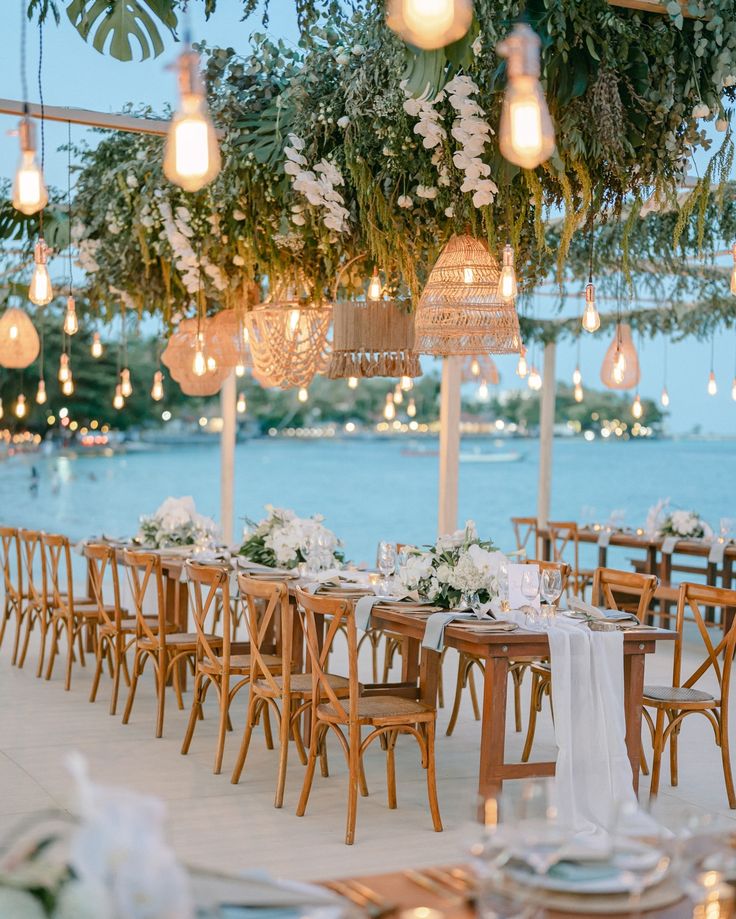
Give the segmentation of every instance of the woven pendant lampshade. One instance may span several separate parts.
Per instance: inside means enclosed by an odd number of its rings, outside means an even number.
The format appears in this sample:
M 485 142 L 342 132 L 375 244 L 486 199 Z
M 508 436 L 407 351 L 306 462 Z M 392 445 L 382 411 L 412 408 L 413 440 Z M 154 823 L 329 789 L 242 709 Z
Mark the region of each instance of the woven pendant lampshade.
M 214 357 L 218 365 L 232 369 L 240 363 L 247 365 L 250 359 L 247 346 L 242 340 L 242 329 L 240 317 L 235 309 L 221 310 L 214 316 L 206 320 L 205 337 L 205 345 L 207 354 Z
M 331 305 L 310 302 L 299 298 L 295 288 L 280 287 L 275 289 L 269 300 L 248 313 L 246 318 L 254 377 L 264 386 L 287 388 L 307 388 L 316 374 L 326 372 L 329 361 L 329 343 L 327 338 L 332 312 Z
M 503 302 L 498 296 L 499 268 L 484 242 L 469 235 L 456 235 L 449 240 L 431 271 L 419 303 L 415 318 L 416 350 L 421 353 L 443 356 L 518 352 L 520 343 L 519 324 L 514 302 Z
M 335 302 L 333 309 L 333 341 L 328 374 L 331 379 L 354 377 L 419 377 L 422 372 L 418 356 L 414 350 L 415 335 L 414 326 L 414 317 L 407 303 L 395 300 Z
M 631 328 L 628 324 L 619 323 L 612 341 L 607 350 L 602 363 L 600 375 L 602 383 L 608 388 L 616 390 L 629 390 L 635 388 L 640 383 L 640 368 L 638 356 L 632 337 Z M 619 365 L 619 371 L 614 373 L 618 354 L 622 355 L 623 360 Z
M 193 373 L 193 366 L 197 336 L 197 319 L 184 319 L 179 325 L 176 331 L 170 338 L 161 356 L 161 361 L 168 369 L 173 379 L 177 382 L 184 393 L 191 396 L 208 396 L 216 394 L 221 388 L 232 368 L 218 364 L 215 370 L 208 370 L 202 377 Z M 203 319 L 202 328 L 205 344 L 205 353 L 209 355 L 207 350 L 208 332 L 212 320 Z
M 0 364 L 6 368 L 21 369 L 28 367 L 38 356 L 40 349 L 40 340 L 34 325 L 27 313 L 21 309 L 12 307 L 7 309 L 0 320 Z
M 464 383 L 469 382 L 474 382 L 478 383 L 483 382 L 490 385 L 498 385 L 499 381 L 499 375 L 497 367 L 490 355 L 466 356 L 462 366 L 462 380 Z

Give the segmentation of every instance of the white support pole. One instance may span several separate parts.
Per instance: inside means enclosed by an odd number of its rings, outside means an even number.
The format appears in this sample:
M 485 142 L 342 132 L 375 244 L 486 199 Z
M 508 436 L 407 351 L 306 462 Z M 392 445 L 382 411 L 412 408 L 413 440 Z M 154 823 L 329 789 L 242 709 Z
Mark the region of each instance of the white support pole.
M 440 399 L 439 472 L 439 490 L 438 535 L 445 535 L 453 532 L 457 528 L 461 397 L 461 359 L 457 357 L 447 357 L 443 359 Z
M 222 387 L 220 395 L 221 411 L 223 425 L 221 433 L 221 473 L 220 496 L 221 503 L 220 520 L 223 541 L 228 545 L 232 542 L 233 538 L 234 478 L 237 413 L 236 377 L 233 370 L 227 377 Z
M 548 342 L 544 349 L 543 382 L 541 394 L 539 438 L 539 472 L 537 514 L 538 527 L 542 529 L 546 527 L 550 512 L 553 446 L 556 392 L 555 366 L 556 352 L 556 342 Z

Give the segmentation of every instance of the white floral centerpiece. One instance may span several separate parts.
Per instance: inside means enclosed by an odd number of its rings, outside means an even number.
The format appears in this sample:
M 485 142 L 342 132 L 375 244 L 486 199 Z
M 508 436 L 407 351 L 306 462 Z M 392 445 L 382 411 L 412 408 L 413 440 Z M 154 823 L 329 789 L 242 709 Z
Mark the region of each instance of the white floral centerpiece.
M 271 567 L 295 568 L 299 563 L 307 561 L 308 545 L 320 554 L 320 562 L 325 567 L 337 567 L 345 561 L 341 542 L 331 530 L 323 525 L 324 517 L 318 514 L 305 518 L 299 517 L 293 510 L 264 505 L 268 516 L 259 522 L 246 519 L 247 528 L 239 554 L 251 561 Z
M 139 522 L 139 531 L 134 540 L 139 545 L 152 548 L 164 548 L 199 544 L 208 546 L 216 542 L 218 528 L 214 520 L 197 512 L 193 498 L 188 496 L 178 498 L 168 497 L 152 515 L 142 516 Z
M 76 820 L 46 821 L 18 840 L 14 846 L 0 858 L 0 916 L 10 919 L 174 919 L 194 919 L 195 907 L 188 876 L 165 841 L 163 830 L 165 805 L 159 800 L 122 789 L 94 784 L 89 778 L 85 760 L 76 753 L 67 762 L 77 784 L 78 816 Z
M 507 563 L 507 557 L 493 546 L 492 541 L 479 539 L 474 521 L 468 520 L 464 528 L 449 536 L 440 537 L 434 545 L 425 550 L 414 548 L 408 548 L 406 561 L 399 566 L 398 577 L 399 585 L 406 591 L 445 609 L 455 609 L 471 597 L 482 607 L 488 607 L 499 595 L 499 574 L 501 567 Z
M 672 510 L 664 519 L 660 529 L 661 536 L 675 536 L 683 538 L 698 538 L 709 537 L 713 535 L 712 529 L 701 517 L 697 512 L 689 510 Z

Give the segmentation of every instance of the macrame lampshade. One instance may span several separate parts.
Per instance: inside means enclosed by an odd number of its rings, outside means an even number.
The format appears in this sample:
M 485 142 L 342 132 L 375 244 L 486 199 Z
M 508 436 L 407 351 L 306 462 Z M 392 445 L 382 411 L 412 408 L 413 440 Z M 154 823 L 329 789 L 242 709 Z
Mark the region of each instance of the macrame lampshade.
M 409 304 L 394 300 L 335 302 L 333 309 L 333 343 L 328 374 L 331 379 L 355 377 L 419 377 L 422 372 L 418 356 L 414 350 L 415 335 L 414 328 L 414 315 L 409 309 Z
M 452 236 L 431 271 L 419 303 L 415 319 L 416 347 L 417 352 L 443 356 L 518 352 L 520 343 L 519 324 L 514 302 L 505 303 L 497 296 L 499 269 L 485 243 L 469 235 Z
M 218 364 L 215 370 L 208 370 L 202 377 L 193 373 L 193 366 L 197 335 L 197 319 L 184 319 L 179 325 L 176 331 L 170 338 L 161 356 L 161 361 L 168 369 L 173 379 L 177 382 L 184 393 L 191 396 L 208 396 L 217 394 L 232 368 Z M 204 319 L 202 325 L 205 347 L 205 354 L 208 354 L 208 333 L 212 320 Z
M 462 367 L 462 382 L 468 382 L 485 383 L 491 385 L 498 385 L 499 381 L 499 375 L 497 367 L 490 355 L 483 355 L 467 356 L 464 361 Z
M 30 318 L 24 310 L 12 307 L 7 309 L 0 320 L 0 364 L 6 368 L 19 369 L 26 368 L 38 357 L 40 350 L 40 342 L 38 334 Z
M 635 388 L 640 383 L 640 367 L 637 352 L 632 338 L 631 329 L 628 324 L 619 323 L 611 343 L 605 354 L 600 373 L 602 383 L 608 388 L 618 390 L 629 390 Z M 619 371 L 615 373 L 617 358 L 619 362 Z
M 326 372 L 329 361 L 329 343 L 327 338 L 332 312 L 331 306 L 299 300 L 294 288 L 276 288 L 270 299 L 248 313 L 246 318 L 254 376 L 262 386 L 285 388 L 307 388 L 316 374 Z
M 249 362 L 249 355 L 247 346 L 242 340 L 242 332 L 241 321 L 235 309 L 222 310 L 214 316 L 206 320 L 205 331 L 205 347 L 207 355 L 215 358 L 218 366 L 232 369 L 241 362 L 246 366 Z

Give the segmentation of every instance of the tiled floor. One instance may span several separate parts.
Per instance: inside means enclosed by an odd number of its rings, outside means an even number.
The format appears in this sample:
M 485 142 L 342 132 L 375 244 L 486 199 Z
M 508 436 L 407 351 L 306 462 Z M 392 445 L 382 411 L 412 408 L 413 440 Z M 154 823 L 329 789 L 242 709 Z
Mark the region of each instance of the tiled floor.
M 457 860 L 473 837 L 469 822 L 476 790 L 479 728 L 467 703 L 452 738 L 443 736 L 450 710 L 441 711 L 438 750 L 439 795 L 445 831 L 439 835 L 432 831 L 417 750 L 409 738 L 401 739 L 397 756 L 399 809 L 391 812 L 386 805 L 384 758 L 378 744 L 371 747 L 366 759 L 370 797 L 359 801 L 356 845 L 343 845 L 345 810 L 345 763 L 336 744 L 330 745 L 330 778 L 316 777 L 306 817 L 294 816 L 303 770 L 295 755 L 290 765 L 284 809 L 274 810 L 276 751 L 267 751 L 260 730 L 255 734 L 246 769 L 238 787 L 230 783 L 229 776 L 239 742 L 246 697 L 242 695 L 236 706 L 235 732 L 228 736 L 223 774 L 212 775 L 216 721 L 213 694 L 205 720 L 199 724 L 189 756 L 179 754 L 188 711 L 178 711 L 172 694 L 167 700 L 165 737 L 154 739 L 154 694 L 150 672 L 142 679 L 130 725 L 108 714 L 110 683 L 104 676 L 96 704 L 88 703 L 91 669 L 75 669 L 70 693 L 64 691 L 61 665 L 50 682 L 35 679 L 35 646 L 23 671 L 11 666 L 8 636 L 0 653 L 0 844 L 18 823 L 43 810 L 70 807 L 71 785 L 64 765 L 67 754 L 75 749 L 87 756 L 94 778 L 161 796 L 168 805 L 169 838 L 183 860 L 227 870 L 257 867 L 301 879 Z M 686 802 L 736 818 L 727 805 L 720 760 L 711 729 L 703 718 L 691 718 L 684 728 L 681 741 L 680 787 L 671 790 L 665 766 L 661 802 L 676 809 Z M 550 715 L 546 708 L 539 724 L 534 755 L 548 760 L 554 753 Z M 648 661 L 647 681 L 668 683 L 671 672 L 670 646 Z M 510 732 L 508 747 L 512 756 L 519 756 L 523 736 Z M 454 686 L 454 654 L 447 659 L 446 686 Z M 686 667 L 695 665 L 698 649 L 688 648 Z M 642 780 L 642 796 L 647 795 L 647 779 Z

